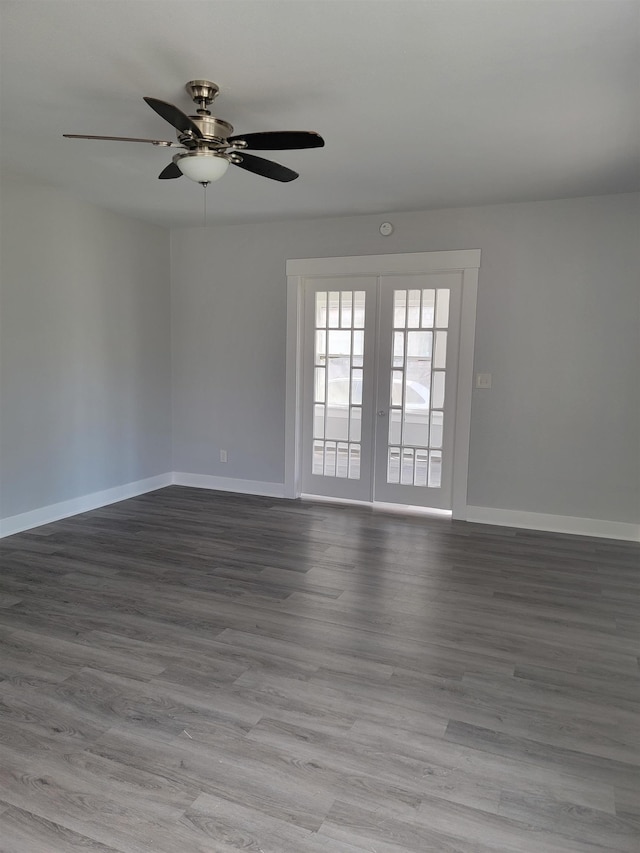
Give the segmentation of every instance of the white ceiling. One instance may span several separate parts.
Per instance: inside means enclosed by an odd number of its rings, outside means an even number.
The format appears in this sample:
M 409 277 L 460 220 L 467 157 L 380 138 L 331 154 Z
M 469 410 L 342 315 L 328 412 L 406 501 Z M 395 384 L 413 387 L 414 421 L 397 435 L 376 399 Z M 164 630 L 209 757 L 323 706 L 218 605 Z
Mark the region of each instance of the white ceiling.
M 157 181 L 173 152 L 148 145 L 62 139 L 62 132 L 174 139 L 174 131 L 142 101 L 144 95 L 168 101 L 191 113 L 194 109 L 183 88 L 188 79 L 214 80 L 222 89 L 213 111 L 241 132 L 288 129 L 316 130 L 326 138 L 325 149 L 273 153 L 273 158 L 301 173 L 297 182 L 282 184 L 233 168 L 207 191 L 208 222 L 231 222 L 411 210 L 623 192 L 640 189 L 640 2 L 625 0 L 281 0 L 199 0 L 98 0 L 2 2 L 0 136 L 3 173 L 57 186 L 98 205 L 165 226 L 202 223 L 203 190 L 190 180 Z

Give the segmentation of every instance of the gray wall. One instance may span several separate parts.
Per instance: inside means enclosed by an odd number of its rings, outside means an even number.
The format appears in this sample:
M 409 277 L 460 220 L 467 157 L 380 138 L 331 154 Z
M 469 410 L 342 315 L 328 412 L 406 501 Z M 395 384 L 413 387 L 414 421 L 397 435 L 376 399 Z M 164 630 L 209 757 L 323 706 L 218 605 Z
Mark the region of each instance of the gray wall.
M 120 217 L 73 199 L 53 189 L 6 183 L 2 196 L 2 229 L 0 331 L 0 517 L 7 517 L 162 473 L 171 470 L 169 239 L 166 230 Z
M 493 374 L 493 389 L 473 392 L 469 498 L 471 505 L 638 523 L 640 512 L 640 288 L 639 195 L 631 195 L 390 215 L 397 229 L 389 239 L 377 234 L 381 217 L 368 216 L 177 230 L 171 233 L 171 303 L 169 296 L 169 240 L 165 230 L 105 212 L 51 189 L 9 184 L 3 187 L 0 328 L 0 518 L 171 471 L 280 483 L 284 477 L 284 439 L 286 262 L 287 258 L 472 248 L 482 248 L 475 367 Z M 230 453 L 227 465 L 217 462 L 220 447 Z M 175 439 L 171 457 L 171 396 Z
M 468 503 L 472 505 L 636 523 L 640 520 L 640 293 L 639 195 L 629 195 L 426 212 L 173 230 L 171 235 L 174 471 L 282 483 L 284 476 L 284 447 L 286 259 L 291 258 L 478 248 L 482 250 L 474 369 L 493 373 L 493 389 L 473 392 Z M 386 217 L 397 227 L 390 238 L 381 238 L 377 226 Z M 220 447 L 229 451 L 229 463 L 217 462 Z

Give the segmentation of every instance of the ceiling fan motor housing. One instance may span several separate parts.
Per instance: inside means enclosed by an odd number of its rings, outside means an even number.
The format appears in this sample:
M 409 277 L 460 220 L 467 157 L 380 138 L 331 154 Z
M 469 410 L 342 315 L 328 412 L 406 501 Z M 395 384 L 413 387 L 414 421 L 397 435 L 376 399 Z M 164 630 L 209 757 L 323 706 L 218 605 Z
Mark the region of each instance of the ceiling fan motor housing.
M 233 131 L 233 126 L 227 122 L 212 116 L 200 115 L 188 116 L 194 124 L 196 124 L 202 133 L 204 139 L 195 139 L 189 134 L 184 134 L 178 131 L 178 140 L 187 147 L 192 147 L 194 142 L 199 143 L 198 147 L 211 147 L 215 148 L 226 143 L 227 137 L 231 135 Z M 212 142 L 211 146 L 207 144 Z

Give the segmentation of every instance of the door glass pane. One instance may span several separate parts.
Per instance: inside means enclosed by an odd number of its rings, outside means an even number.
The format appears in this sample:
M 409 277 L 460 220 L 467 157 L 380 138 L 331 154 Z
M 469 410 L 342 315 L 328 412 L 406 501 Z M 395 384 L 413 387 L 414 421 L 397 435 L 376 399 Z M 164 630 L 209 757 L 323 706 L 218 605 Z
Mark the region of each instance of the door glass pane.
M 387 478 L 387 482 L 391 484 L 398 484 L 400 481 L 400 447 L 389 447 L 388 450 Z
M 321 441 L 313 441 L 313 449 L 312 472 L 315 475 L 322 475 L 324 468 L 324 443 Z
M 348 474 L 348 443 L 339 442 L 337 446 L 336 477 L 347 478 Z
M 330 361 L 330 377 L 327 390 L 327 402 L 332 408 L 336 408 L 340 406 L 348 406 L 350 398 L 350 380 L 348 376 L 335 375 L 331 368 L 334 367 Z
M 364 291 L 355 291 L 353 295 L 353 328 L 363 329 L 365 325 L 365 297 L 366 295 Z
M 422 487 L 427 486 L 428 462 L 428 452 L 425 450 L 416 450 L 415 455 L 414 485 Z
M 322 330 L 317 330 L 315 338 L 316 343 L 315 348 L 315 365 L 324 365 L 326 362 L 326 331 Z
M 412 448 L 402 447 L 402 461 L 400 482 L 404 485 L 413 485 L 414 481 L 414 451 Z
M 327 403 L 326 438 L 334 440 L 348 439 L 348 419 L 350 396 L 350 378 L 348 370 L 349 359 L 339 356 L 334 357 L 330 356 L 327 389 Z M 335 333 L 329 332 L 330 336 Z
M 436 326 L 439 328 L 445 328 L 448 326 L 449 310 L 449 301 L 450 291 L 447 289 L 438 289 L 437 292 L 436 315 Z
M 325 367 L 315 367 L 315 388 L 314 392 L 315 398 L 315 402 L 321 403 L 325 402 Z
M 345 366 L 348 366 L 351 353 L 351 333 L 346 330 L 330 330 L 328 333 L 328 355 L 332 360 L 340 357 L 344 359 Z
M 337 328 L 339 325 L 339 319 L 340 313 L 339 309 L 340 305 L 340 292 L 329 292 L 328 297 L 328 304 L 329 308 L 328 317 L 328 326 L 331 328 Z
M 393 324 L 395 328 L 406 328 L 406 301 L 407 293 L 403 290 L 396 290 L 394 293 L 394 322 Z
M 407 334 L 407 352 L 406 359 L 407 379 L 412 381 L 418 385 L 428 386 L 431 370 L 431 363 L 432 341 L 433 333 L 424 331 L 409 331 Z M 416 385 L 417 394 L 419 392 Z
M 396 368 L 404 368 L 404 332 L 400 331 L 401 332 L 394 332 L 393 364 L 392 366 Z
M 435 296 L 435 290 L 431 289 L 426 289 L 422 291 L 422 311 L 421 326 L 424 328 L 432 328 L 434 324 Z
M 327 296 L 327 292 L 318 292 L 316 295 L 316 319 L 315 323 L 317 328 L 326 327 Z
M 314 438 L 324 438 L 325 420 L 325 405 L 314 405 L 314 427 L 313 434 Z
M 443 408 L 444 404 L 445 382 L 445 373 L 441 371 L 434 371 L 433 378 L 433 402 L 432 404 L 434 408 Z
M 441 451 L 432 451 L 429 455 L 428 487 L 433 488 L 440 488 L 441 484 L 441 479 L 442 457 Z
M 340 324 L 342 328 L 351 328 L 352 324 L 352 292 L 348 291 L 341 292 L 341 319 Z
M 360 444 L 349 444 L 349 471 L 348 475 L 349 479 L 360 479 Z
M 349 409 L 348 405 L 343 407 L 333 407 L 329 404 L 326 425 L 326 438 L 335 441 L 347 441 L 349 437 Z
M 324 472 L 325 476 L 336 476 L 336 442 L 325 442 L 325 468 Z
M 363 373 L 363 369 L 352 369 L 351 398 L 350 402 L 354 405 L 362 405 L 362 393 Z
M 407 445 L 423 447 L 428 447 L 429 443 L 429 412 L 428 408 L 412 407 L 405 404 L 403 420 L 403 444 Z M 408 397 L 412 391 L 412 388 L 408 388 Z
M 432 337 L 432 331 L 409 331 L 407 334 L 407 358 L 414 358 L 431 359 Z
M 352 442 L 361 442 L 361 430 L 362 408 L 354 406 L 350 410 L 349 435 L 349 440 Z
M 391 409 L 389 413 L 389 435 L 388 444 L 401 444 L 401 438 L 402 411 L 398 409 Z
M 446 366 L 447 332 L 446 331 L 438 331 L 435 335 L 434 367 L 444 369 Z
M 355 330 L 352 334 L 353 362 L 353 367 L 363 367 L 364 347 L 364 331 L 359 330 Z
M 391 402 L 391 406 L 402 406 L 403 380 L 403 372 L 395 370 L 392 373 Z
M 417 290 L 408 290 L 407 312 L 408 316 L 407 321 L 407 327 L 412 328 L 416 328 L 420 326 L 421 291 Z
M 442 448 L 443 438 L 443 411 L 432 411 L 431 414 L 430 445 L 433 448 Z

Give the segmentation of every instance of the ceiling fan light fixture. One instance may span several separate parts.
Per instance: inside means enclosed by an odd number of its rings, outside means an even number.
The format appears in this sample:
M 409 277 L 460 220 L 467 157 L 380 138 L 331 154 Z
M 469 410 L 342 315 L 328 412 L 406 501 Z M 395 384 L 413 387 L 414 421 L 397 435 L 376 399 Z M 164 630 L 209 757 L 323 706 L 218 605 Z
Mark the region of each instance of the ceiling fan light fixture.
M 210 183 L 219 179 L 224 175 L 228 168 L 229 162 L 227 158 L 214 152 L 206 151 L 197 151 L 180 155 L 174 159 L 180 171 L 188 178 L 199 183 Z
M 177 131 L 178 142 L 128 137 L 68 134 L 62 136 L 82 139 L 139 142 L 164 147 L 181 148 L 184 153 L 176 154 L 158 176 L 159 180 L 173 180 L 183 175 L 205 187 L 211 182 L 219 180 L 228 169 L 229 163 L 246 171 L 276 181 L 286 183 L 299 177 L 298 173 L 276 162 L 245 152 L 245 149 L 268 151 L 317 148 L 325 146 L 323 138 L 316 131 L 267 131 L 231 136 L 234 129 L 232 125 L 212 115 L 207 107 L 218 94 L 218 86 L 210 81 L 193 79 L 186 87 L 188 93 L 198 106 L 197 115 L 189 116 L 170 103 L 152 97 L 143 97 L 148 106 Z

